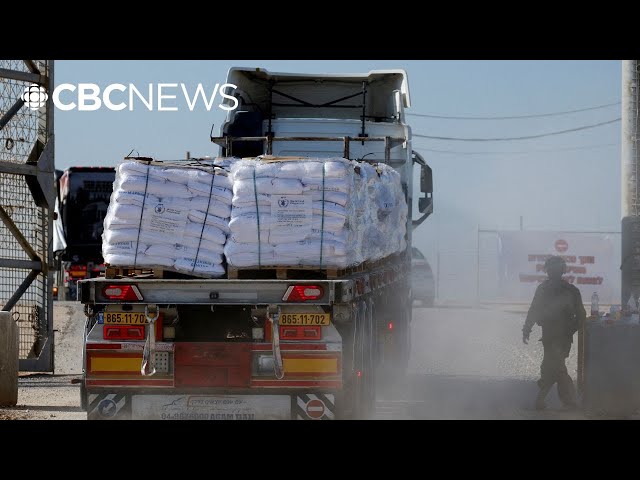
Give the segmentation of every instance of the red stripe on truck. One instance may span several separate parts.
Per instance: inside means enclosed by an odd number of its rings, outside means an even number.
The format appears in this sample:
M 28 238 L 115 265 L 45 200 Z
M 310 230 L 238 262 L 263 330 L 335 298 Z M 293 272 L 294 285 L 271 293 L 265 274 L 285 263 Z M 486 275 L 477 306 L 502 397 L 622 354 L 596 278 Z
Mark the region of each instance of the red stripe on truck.
M 340 389 L 342 386 L 342 382 L 338 380 L 328 380 L 324 381 L 320 380 L 293 380 L 289 381 L 283 380 L 261 380 L 253 378 L 251 382 L 251 387 L 262 387 L 285 388 L 299 387 L 302 388 L 312 388 L 318 387 L 334 389 Z
M 316 350 L 327 351 L 327 345 L 315 343 L 316 344 L 294 343 L 290 343 L 288 344 L 280 344 L 280 349 L 283 351 L 291 350 L 300 351 Z M 253 351 L 271 351 L 273 347 L 271 343 L 263 343 L 261 344 L 252 344 L 251 347 Z
M 156 387 L 174 387 L 174 382 L 170 379 L 156 379 L 144 377 L 140 379 L 126 379 L 104 380 L 103 379 L 97 380 L 86 379 L 85 382 L 86 386 L 133 386 Z

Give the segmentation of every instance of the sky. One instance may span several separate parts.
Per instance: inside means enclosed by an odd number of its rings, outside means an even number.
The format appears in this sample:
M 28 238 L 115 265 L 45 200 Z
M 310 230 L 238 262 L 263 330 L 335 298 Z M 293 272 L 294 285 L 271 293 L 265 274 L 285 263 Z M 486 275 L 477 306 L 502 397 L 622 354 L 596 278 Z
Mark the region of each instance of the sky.
M 620 231 L 620 121 L 601 127 L 529 140 L 470 142 L 414 138 L 414 148 L 422 153 L 434 172 L 434 214 L 415 232 L 415 242 L 434 266 L 439 251 L 444 257 L 475 251 L 478 229 L 520 229 L 520 216 L 525 230 Z M 112 83 L 132 84 L 145 88 L 148 83 L 183 83 L 192 90 L 199 82 L 207 86 L 225 82 L 227 70 L 233 66 L 260 67 L 279 72 L 332 73 L 366 72 L 373 69 L 401 68 L 407 70 L 412 105 L 407 113 L 453 116 L 520 116 L 572 110 L 618 102 L 621 94 L 621 61 L 398 61 L 286 61 L 56 61 L 55 83 L 95 83 L 103 88 Z M 152 112 L 140 106 L 134 110 L 56 111 L 56 168 L 78 165 L 114 165 L 133 149 L 141 155 L 164 159 L 182 159 L 188 150 L 193 157 L 218 154 L 208 137 L 213 123 L 216 134 L 226 113 L 215 107 L 209 112 L 201 105 L 193 111 L 183 107 L 178 111 Z M 464 120 L 406 117 L 415 134 L 445 137 L 488 138 L 528 136 L 591 125 L 620 117 L 620 104 L 605 108 L 557 116 L 511 120 Z

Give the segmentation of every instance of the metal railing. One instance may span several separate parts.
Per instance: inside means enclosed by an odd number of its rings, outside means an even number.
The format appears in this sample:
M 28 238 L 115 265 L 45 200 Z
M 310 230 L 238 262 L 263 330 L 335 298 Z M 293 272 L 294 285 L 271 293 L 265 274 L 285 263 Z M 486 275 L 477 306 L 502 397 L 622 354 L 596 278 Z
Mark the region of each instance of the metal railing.
M 384 142 L 384 159 L 385 163 L 391 163 L 391 149 L 406 142 L 406 138 L 402 137 L 393 137 L 387 136 L 381 137 L 365 136 L 351 137 L 347 136 L 335 137 L 282 137 L 270 135 L 260 136 L 237 137 L 231 136 L 211 137 L 211 141 L 216 144 L 225 149 L 225 156 L 233 156 L 233 146 L 234 142 L 263 142 L 263 150 L 266 155 L 272 155 L 274 142 L 343 142 L 343 157 L 348 159 L 350 152 L 350 143 L 353 142 Z

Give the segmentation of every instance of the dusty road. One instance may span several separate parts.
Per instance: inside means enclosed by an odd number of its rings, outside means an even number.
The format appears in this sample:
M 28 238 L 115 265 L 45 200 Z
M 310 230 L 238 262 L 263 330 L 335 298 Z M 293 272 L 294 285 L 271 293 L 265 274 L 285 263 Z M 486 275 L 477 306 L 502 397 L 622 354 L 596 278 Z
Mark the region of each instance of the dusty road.
M 59 420 L 85 419 L 87 414 L 80 409 L 79 384 L 71 384 L 71 380 L 81 378 L 82 364 L 82 335 L 85 317 L 82 311 L 81 305 L 75 302 L 54 302 L 55 353 L 55 374 L 34 374 L 22 373 L 19 379 L 18 403 L 17 407 L 10 409 L 0 408 L 0 419 L 46 419 Z
M 550 408 L 543 413 L 532 410 L 542 352 L 537 326 L 533 331 L 529 345 L 522 345 L 521 334 L 523 313 L 484 309 L 446 308 L 415 308 L 412 328 L 413 344 L 409 374 L 392 385 L 381 385 L 375 419 L 579 419 L 585 417 L 580 413 L 563 411 L 554 389 L 547 402 Z M 55 314 L 56 342 L 56 371 L 54 375 L 23 375 L 19 382 L 19 405 L 12 409 L 0 409 L 0 418 L 37 419 L 85 419 L 85 414 L 79 408 L 79 386 L 70 382 L 81 374 L 81 342 L 84 319 L 80 306 L 73 302 L 57 302 Z M 567 363 L 571 374 L 575 379 L 576 363 L 576 351 L 574 347 Z
M 408 377 L 393 385 L 382 386 L 378 396 L 377 419 L 482 419 L 585 418 L 582 414 L 563 411 L 555 387 L 547 399 L 548 411 L 538 412 L 532 409 L 537 389 L 535 382 L 539 376 L 539 366 L 542 359 L 542 347 L 539 327 L 535 327 L 528 345 L 523 345 L 521 330 L 525 312 L 512 312 L 494 309 L 432 308 L 415 308 L 412 331 L 412 351 Z M 567 362 L 569 373 L 576 379 L 577 351 L 575 345 Z

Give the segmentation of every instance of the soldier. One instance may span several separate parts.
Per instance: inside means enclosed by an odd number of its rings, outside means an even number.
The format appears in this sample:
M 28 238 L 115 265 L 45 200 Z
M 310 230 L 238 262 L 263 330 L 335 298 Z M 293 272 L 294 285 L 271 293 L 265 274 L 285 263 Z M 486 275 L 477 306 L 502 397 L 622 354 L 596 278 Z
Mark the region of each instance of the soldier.
M 569 375 L 564 360 L 569 356 L 574 334 L 585 319 L 586 315 L 579 289 L 561 278 L 566 271 L 568 266 L 560 256 L 552 256 L 546 260 L 544 268 L 549 278 L 537 287 L 522 330 L 523 334 L 523 342 L 527 345 L 533 325 L 536 324 L 542 327 L 542 340 L 544 351 L 544 355 L 541 367 L 541 377 L 538 381 L 539 391 L 535 403 L 535 408 L 542 411 L 546 406 L 544 400 L 555 383 L 557 383 L 558 394 L 565 407 L 572 408 L 577 407 L 575 390 L 572 379 Z

